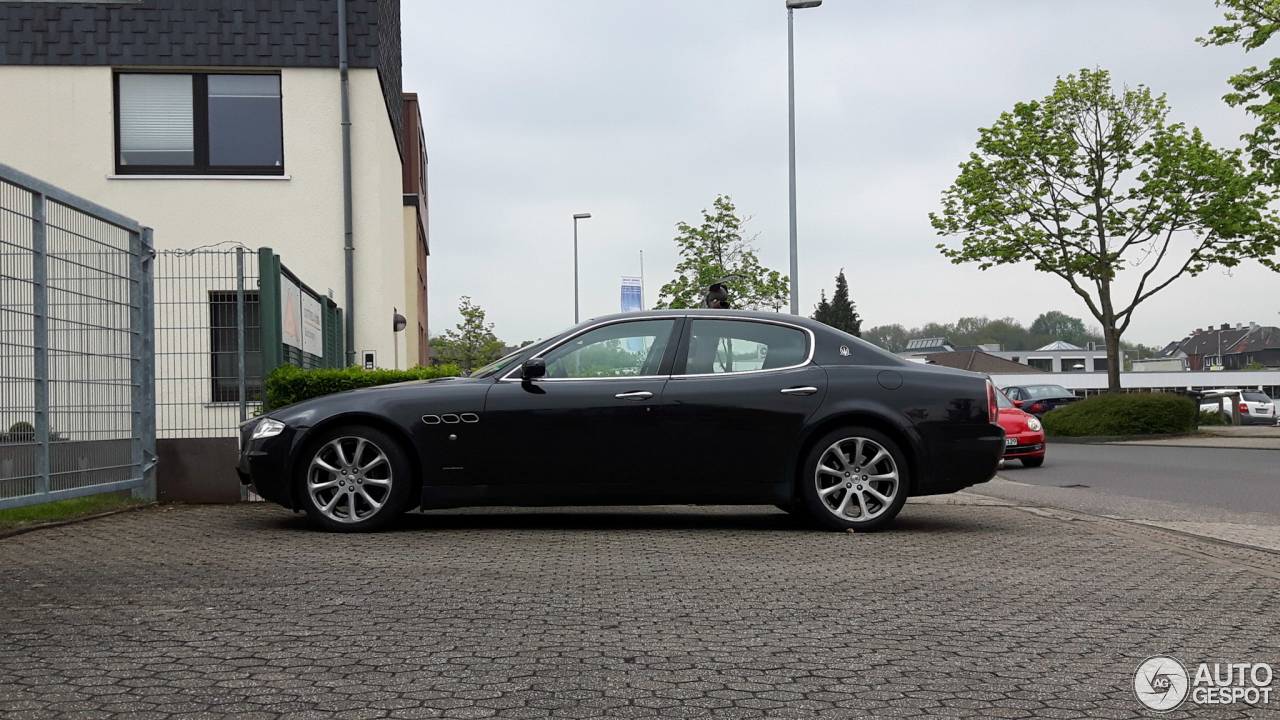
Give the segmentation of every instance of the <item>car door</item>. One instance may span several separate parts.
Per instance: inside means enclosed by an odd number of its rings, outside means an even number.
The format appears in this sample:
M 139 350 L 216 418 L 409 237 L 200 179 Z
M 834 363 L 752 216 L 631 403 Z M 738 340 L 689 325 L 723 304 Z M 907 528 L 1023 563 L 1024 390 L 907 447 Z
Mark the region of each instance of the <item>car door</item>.
M 492 485 L 545 485 L 594 487 L 638 483 L 661 471 L 661 454 L 655 446 L 663 393 L 683 318 L 654 317 L 610 322 L 586 330 L 535 355 L 546 363 L 546 377 L 522 381 L 519 366 L 490 388 L 484 409 L 485 437 L 483 482 Z
M 799 326 L 764 320 L 698 317 L 688 318 L 662 402 L 663 444 L 670 456 L 670 467 L 663 481 L 691 485 L 715 485 L 723 488 L 725 499 L 731 498 L 735 487 L 785 482 L 788 460 L 805 423 L 822 402 L 828 385 L 825 370 L 811 363 L 813 334 Z

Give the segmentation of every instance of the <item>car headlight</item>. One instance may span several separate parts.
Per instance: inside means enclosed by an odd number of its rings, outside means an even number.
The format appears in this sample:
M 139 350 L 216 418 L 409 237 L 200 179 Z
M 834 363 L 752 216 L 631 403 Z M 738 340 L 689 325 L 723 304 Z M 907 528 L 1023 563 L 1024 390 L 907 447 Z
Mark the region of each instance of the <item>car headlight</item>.
M 1042 430 L 1042 424 L 1040 420 L 1034 417 L 1030 417 L 1027 421 L 1027 426 L 1030 430 L 1034 432 L 1038 432 Z
M 285 429 L 285 424 L 277 420 L 265 418 L 255 426 L 251 436 L 252 440 L 274 437 L 280 434 Z

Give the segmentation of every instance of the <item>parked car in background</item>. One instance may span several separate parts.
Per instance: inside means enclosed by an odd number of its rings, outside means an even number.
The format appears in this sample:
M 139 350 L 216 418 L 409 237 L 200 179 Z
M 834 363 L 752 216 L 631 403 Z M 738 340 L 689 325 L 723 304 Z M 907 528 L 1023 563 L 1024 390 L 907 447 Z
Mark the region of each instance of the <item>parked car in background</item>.
M 501 505 L 766 504 L 808 514 L 831 530 L 872 530 L 891 522 L 909 496 L 951 493 L 993 478 L 1004 449 L 994 384 L 978 373 L 908 362 L 856 338 L 804 317 L 734 310 L 665 310 L 614 315 L 587 321 L 551 339 L 526 347 L 465 377 L 410 382 L 332 394 L 275 410 L 242 425 L 239 472 L 265 499 L 306 512 L 328 531 L 378 530 L 406 510 Z
M 1044 414 L 1058 407 L 1075 402 L 1079 399 L 1070 391 L 1059 385 L 1036 384 L 1038 385 L 1013 386 L 1002 388 L 1003 391 L 1016 407 L 1039 418 L 1043 418 Z
M 1025 467 L 1040 467 L 1044 461 L 1046 450 L 1046 439 L 1042 424 L 1037 417 L 1020 409 L 1002 392 L 997 392 L 997 399 L 999 423 L 1005 432 L 1006 444 L 1004 455 L 1004 460 L 1019 459 Z
M 1241 423 L 1245 425 L 1277 425 L 1277 414 L 1274 401 L 1263 392 L 1237 389 L 1213 389 L 1203 391 L 1207 394 L 1237 392 L 1241 393 L 1241 400 L 1239 404 Z M 1222 397 L 1203 401 L 1200 406 L 1200 412 L 1205 413 L 1223 412 L 1230 415 L 1230 406 L 1226 403 L 1235 402 L 1232 397 Z

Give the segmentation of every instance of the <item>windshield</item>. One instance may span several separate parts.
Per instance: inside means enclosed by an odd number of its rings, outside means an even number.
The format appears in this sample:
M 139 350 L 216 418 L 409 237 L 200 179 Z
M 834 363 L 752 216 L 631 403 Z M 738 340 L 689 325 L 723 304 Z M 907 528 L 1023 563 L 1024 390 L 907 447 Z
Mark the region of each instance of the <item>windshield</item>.
M 475 370 L 468 376 L 472 378 L 486 378 L 499 373 L 508 368 L 517 360 L 544 347 L 567 332 L 570 328 L 566 329 L 549 337 L 528 344 L 507 355 L 500 358 L 489 364 Z
M 997 404 L 999 408 L 1012 408 L 1017 406 L 1008 398 L 1002 390 L 996 389 L 996 394 Z
M 1027 394 L 1033 399 L 1046 398 L 1069 397 L 1074 394 L 1059 385 L 1040 385 L 1038 386 L 1028 386 L 1024 388 Z
M 1270 403 L 1273 401 L 1265 393 L 1257 392 L 1243 392 L 1243 400 L 1251 402 L 1264 403 Z

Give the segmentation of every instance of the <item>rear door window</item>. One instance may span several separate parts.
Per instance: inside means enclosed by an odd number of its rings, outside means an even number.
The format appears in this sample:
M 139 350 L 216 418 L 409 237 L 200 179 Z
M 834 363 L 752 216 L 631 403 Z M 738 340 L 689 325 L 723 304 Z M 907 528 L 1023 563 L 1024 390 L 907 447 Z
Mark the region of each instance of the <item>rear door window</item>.
M 684 374 L 722 374 L 786 368 L 804 363 L 808 356 L 808 334 L 794 327 L 744 320 L 720 320 L 692 319 L 688 347 L 683 368 Z

